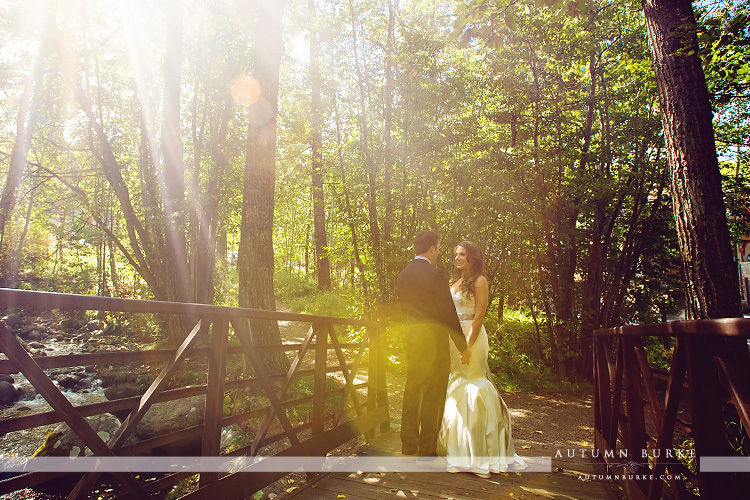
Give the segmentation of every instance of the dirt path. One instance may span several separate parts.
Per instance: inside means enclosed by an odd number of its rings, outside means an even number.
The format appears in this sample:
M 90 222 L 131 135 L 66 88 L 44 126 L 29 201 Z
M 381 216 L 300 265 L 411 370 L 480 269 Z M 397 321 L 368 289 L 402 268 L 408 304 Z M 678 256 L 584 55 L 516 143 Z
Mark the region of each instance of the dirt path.
M 514 439 L 518 444 L 518 453 L 534 444 L 540 444 L 563 450 L 568 449 L 590 448 L 593 444 L 593 421 L 594 417 L 592 396 L 538 394 L 526 392 L 515 392 L 499 391 L 510 411 L 512 418 L 512 431 Z M 400 413 L 403 397 L 404 375 L 393 371 L 388 373 L 388 386 L 389 404 L 391 409 L 390 416 L 396 425 L 400 425 Z

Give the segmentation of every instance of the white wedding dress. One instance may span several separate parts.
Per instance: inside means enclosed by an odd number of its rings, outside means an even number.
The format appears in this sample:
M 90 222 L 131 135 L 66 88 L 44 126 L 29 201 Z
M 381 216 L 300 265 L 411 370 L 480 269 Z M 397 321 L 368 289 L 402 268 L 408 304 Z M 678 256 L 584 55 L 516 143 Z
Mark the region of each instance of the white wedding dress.
M 439 445 L 445 452 L 448 472 L 471 472 L 481 475 L 505 472 L 512 463 L 515 469 L 522 469 L 527 465 L 515 452 L 511 431 L 510 413 L 490 378 L 487 362 L 488 354 L 488 338 L 483 325 L 480 332 L 471 349 L 471 357 L 468 365 L 462 365 L 457 348 L 451 342 L 451 368 L 442 423 L 439 438 Z M 467 297 L 461 290 L 452 294 L 464 332 L 467 336 L 474 316 L 475 300 Z

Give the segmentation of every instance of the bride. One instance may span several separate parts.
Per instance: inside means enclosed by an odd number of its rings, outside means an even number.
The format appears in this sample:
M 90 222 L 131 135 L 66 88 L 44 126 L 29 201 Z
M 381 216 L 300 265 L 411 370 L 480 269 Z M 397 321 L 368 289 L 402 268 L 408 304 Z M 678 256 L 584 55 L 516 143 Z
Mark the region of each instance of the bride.
M 482 274 L 484 263 L 481 250 L 475 243 L 464 241 L 455 248 L 455 270 L 451 285 L 451 291 L 456 308 L 471 354 L 470 362 L 466 366 L 461 363 L 457 349 L 451 345 L 451 370 L 439 439 L 440 445 L 444 448 L 449 472 L 471 472 L 480 477 L 489 478 L 491 473 L 505 472 L 511 463 L 517 470 L 527 465 L 515 452 L 511 431 L 510 413 L 492 381 L 487 362 L 488 354 L 488 339 L 483 323 L 488 303 L 488 281 Z

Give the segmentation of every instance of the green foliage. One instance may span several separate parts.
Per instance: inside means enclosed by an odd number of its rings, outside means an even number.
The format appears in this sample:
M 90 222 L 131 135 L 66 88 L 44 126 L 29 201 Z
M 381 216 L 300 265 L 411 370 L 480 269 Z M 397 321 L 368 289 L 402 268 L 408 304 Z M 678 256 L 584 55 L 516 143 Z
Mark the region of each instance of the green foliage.
M 170 489 L 164 498 L 164 500 L 176 500 L 197 489 L 199 485 L 199 473 L 182 480 Z
M 750 89 L 750 20 L 750 8 L 746 3 L 729 1 L 720 6 L 707 6 L 699 7 L 700 19 L 703 23 L 698 32 L 707 83 L 716 105 L 727 104 L 732 100 L 747 94 Z
M 298 312 L 396 321 L 394 276 L 410 258 L 413 236 L 426 226 L 440 232 L 446 249 L 467 238 L 484 248 L 491 299 L 539 313 L 543 345 L 548 346 L 546 321 L 559 331 L 562 355 L 573 360 L 589 345 L 592 325 L 658 321 L 680 308 L 679 264 L 669 202 L 658 100 L 640 3 L 591 0 L 479 0 L 394 3 L 396 20 L 392 34 L 387 31 L 388 3 L 365 0 L 350 2 L 317 2 L 322 84 L 322 144 L 327 252 L 332 267 L 333 291 L 316 291 L 316 259 L 311 219 L 309 17 L 305 2 L 287 2 L 284 58 L 280 72 L 274 208 L 273 249 L 278 299 Z M 101 149 L 63 68 L 55 58 L 45 59 L 32 150 L 6 237 L 17 258 L 19 287 L 151 299 L 159 290 L 180 291 L 162 273 L 168 252 L 160 238 L 169 218 L 184 219 L 185 255 L 179 271 L 188 289 L 201 268 L 200 253 L 215 236 L 217 245 L 212 281 L 189 292 L 213 289 L 213 303 L 236 306 L 239 290 L 236 264 L 227 259 L 240 240 L 250 106 L 229 100 L 231 87 L 240 75 L 252 73 L 253 34 L 246 30 L 255 13 L 242 2 L 229 1 L 209 10 L 183 3 L 183 70 L 179 87 L 186 204 L 166 215 L 161 182 L 158 130 L 165 119 L 161 105 L 164 26 L 169 12 L 163 6 L 134 1 L 128 18 L 111 0 L 84 9 L 68 9 L 64 3 L 52 2 L 48 16 L 66 29 L 55 30 L 55 45 L 86 56 L 79 76 L 111 151 L 127 195 L 102 170 Z M 735 0 L 698 9 L 701 54 L 717 112 L 715 119 L 720 152 L 734 155 L 735 178 L 725 185 L 733 238 L 748 229 L 740 215 L 748 181 L 743 176 L 750 134 L 746 93 L 748 81 L 748 6 Z M 15 139 L 15 126 L 29 68 L 38 27 L 14 23 L 26 9 L 22 2 L 4 6 L 2 38 L 7 49 L 0 116 L 1 183 Z M 503 359 L 529 378 L 550 368 L 549 351 L 539 360 L 537 351 L 512 321 L 487 327 L 506 343 Z M 402 349 L 396 330 L 389 334 L 393 353 Z M 150 338 L 153 319 L 135 329 Z M 438 265 L 451 269 L 449 250 Z M 353 60 L 355 34 L 359 59 Z
M 278 299 L 289 306 L 293 312 L 316 315 L 355 318 L 361 318 L 364 313 L 362 297 L 345 289 L 337 289 L 329 291 L 322 291 L 317 289 L 314 284 L 295 271 L 280 270 L 275 273 L 274 282 Z
M 743 175 L 730 174 L 732 175 L 722 175 L 722 183 L 724 191 L 724 199 L 728 217 L 728 223 L 730 232 L 730 236 L 734 244 L 739 244 L 743 236 L 750 235 L 750 177 Z
M 643 344 L 650 366 L 666 370 L 670 370 L 672 360 L 674 345 L 674 337 L 642 337 Z
M 531 317 L 523 311 L 505 309 L 502 322 L 498 322 L 496 314 L 489 313 L 485 323 L 490 343 L 489 361 L 490 368 L 494 375 L 499 389 L 511 391 L 525 391 L 578 394 L 590 392 L 591 387 L 585 384 L 576 384 L 566 380 L 560 380 L 546 361 L 538 356 L 539 349 L 536 337 L 536 331 Z

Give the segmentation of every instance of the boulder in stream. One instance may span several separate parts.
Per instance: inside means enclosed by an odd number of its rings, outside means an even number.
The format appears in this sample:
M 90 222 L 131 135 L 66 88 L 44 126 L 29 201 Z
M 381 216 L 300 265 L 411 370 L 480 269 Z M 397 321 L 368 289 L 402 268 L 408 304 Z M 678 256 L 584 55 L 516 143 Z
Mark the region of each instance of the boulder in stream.
M 22 319 L 16 314 L 11 314 L 4 316 L 2 319 L 6 324 L 9 328 L 14 329 L 22 322 Z
M 21 398 L 21 390 L 17 388 L 10 382 L 4 380 L 0 382 L 0 405 L 9 405 L 14 403 Z
M 32 456 L 36 457 L 53 456 L 67 456 L 74 457 L 87 455 L 91 455 L 83 443 L 67 424 L 60 424 L 52 431 L 47 436 L 44 443 L 36 450 Z M 112 414 L 106 413 L 103 414 L 87 417 L 87 421 L 92 428 L 99 436 L 105 442 L 109 440 L 119 428 L 121 424 L 120 420 Z M 131 435 L 126 441 L 126 445 L 138 442 L 137 438 Z
M 156 403 L 151 407 L 136 427 L 135 433 L 140 439 L 144 440 L 202 424 L 205 411 L 205 395 L 201 395 L 193 397 Z M 201 436 L 197 435 L 193 440 L 185 440 L 155 449 L 155 453 L 177 456 L 186 456 L 200 454 Z
M 74 317 L 70 318 L 66 318 L 60 321 L 59 325 L 61 329 L 69 330 L 80 329 L 83 325 L 82 321 L 77 318 Z
M 104 327 L 103 326 L 102 322 L 98 320 L 91 320 L 93 321 L 89 321 L 86 325 L 86 329 L 90 332 L 94 332 L 96 330 L 100 330 Z

